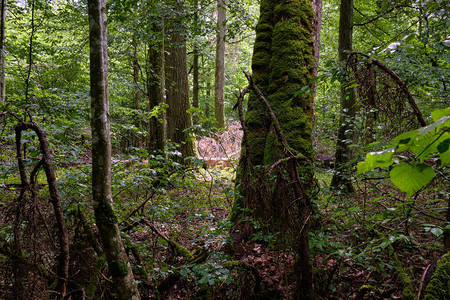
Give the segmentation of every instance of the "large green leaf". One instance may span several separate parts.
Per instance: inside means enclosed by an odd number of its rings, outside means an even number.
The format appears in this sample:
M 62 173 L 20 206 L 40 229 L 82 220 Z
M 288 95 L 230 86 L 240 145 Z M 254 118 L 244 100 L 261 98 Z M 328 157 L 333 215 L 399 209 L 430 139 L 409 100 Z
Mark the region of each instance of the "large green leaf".
M 450 164 L 450 138 L 446 138 L 445 140 L 440 143 L 437 147 L 437 149 L 440 155 L 442 165 L 446 165 Z
M 367 154 L 366 158 L 363 162 L 359 162 L 357 166 L 357 175 L 364 173 L 376 168 L 381 167 L 387 167 L 391 165 L 394 161 L 394 159 L 393 155 L 395 151 L 395 148 L 389 148 L 382 151 L 376 152 L 372 152 Z
M 441 109 L 434 110 L 432 113 L 432 117 L 433 121 L 437 121 L 441 118 L 445 116 L 450 116 L 450 106 L 449 108 Z
M 410 146 L 414 144 L 415 141 L 419 135 L 419 131 L 417 130 L 413 130 L 401 134 L 395 138 L 394 139 L 389 145 L 388 147 L 395 147 L 396 152 L 403 152 L 409 149 Z
M 427 184 L 434 178 L 435 174 L 434 170 L 429 166 L 425 164 L 407 164 L 402 162 L 394 167 L 390 172 L 390 178 L 394 185 L 401 190 L 407 193 L 407 197 L 411 196 L 418 191 Z

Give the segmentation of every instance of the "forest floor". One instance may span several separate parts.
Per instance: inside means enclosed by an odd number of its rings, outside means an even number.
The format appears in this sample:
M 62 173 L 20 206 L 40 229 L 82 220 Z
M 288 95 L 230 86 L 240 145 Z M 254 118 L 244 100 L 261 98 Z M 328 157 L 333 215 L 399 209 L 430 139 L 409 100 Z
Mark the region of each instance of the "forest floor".
M 123 163 L 119 159 L 114 165 L 113 190 L 115 206 L 134 270 L 142 291 L 143 299 L 154 299 L 158 293 L 161 299 L 196 299 L 209 296 L 215 299 L 290 299 L 295 284 L 293 271 L 294 255 L 290 248 L 276 242 L 278 233 L 272 232 L 263 224 L 254 220 L 255 233 L 244 242 L 234 246 L 229 234 L 231 225 L 227 217 L 233 205 L 235 165 L 239 152 L 242 133 L 235 122 L 230 128 L 214 138 L 198 138 L 199 153 L 208 166 L 183 168 L 154 156 L 148 165 Z M 320 187 L 316 200 L 320 215 L 320 226 L 313 226 L 310 233 L 311 260 L 314 272 L 314 287 L 319 299 L 404 299 L 403 288 L 411 284 L 415 295 L 423 294 L 424 270 L 431 269 L 442 254 L 442 227 L 447 194 L 441 183 L 433 182 L 413 198 L 408 199 L 386 180 L 359 178 L 356 185 L 357 191 L 351 195 L 343 195 L 328 188 L 333 170 L 316 165 L 316 174 Z M 0 299 L 8 299 L 12 294 L 12 270 L 21 264 L 23 268 L 27 294 L 37 299 L 45 299 L 46 286 L 54 273 L 57 246 L 50 207 L 46 199 L 45 189 L 39 190 L 37 200 L 16 204 L 17 190 L 8 189 L 0 206 L 0 263 Z M 82 211 L 96 234 L 91 207 L 89 166 L 76 166 L 58 171 L 60 193 L 63 199 L 71 238 L 71 282 L 77 283 L 68 287 L 73 293 L 73 299 L 78 299 L 76 292 L 82 289 L 86 294 L 94 273 L 96 284 L 91 288 L 95 299 L 114 299 L 112 284 L 108 278 L 106 267 L 95 265 L 95 253 L 83 230 L 83 223 L 76 211 Z M 20 231 L 20 225 L 24 228 L 15 242 L 22 243 L 25 262 L 12 261 L 9 256 L 12 237 Z M 184 247 L 195 257 L 190 260 L 172 242 Z M 21 221 L 16 220 L 21 207 Z

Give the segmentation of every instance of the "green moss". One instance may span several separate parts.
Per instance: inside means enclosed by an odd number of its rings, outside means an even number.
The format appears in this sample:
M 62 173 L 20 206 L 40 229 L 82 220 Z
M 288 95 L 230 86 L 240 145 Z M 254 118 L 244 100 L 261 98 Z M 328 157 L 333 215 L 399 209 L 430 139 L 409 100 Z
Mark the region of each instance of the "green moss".
M 432 277 L 431 280 L 427 286 L 425 292 L 424 300 L 433 300 L 448 299 L 450 292 L 450 252 L 445 254 L 439 262 L 437 268 Z
M 117 216 L 115 214 L 113 208 L 109 203 L 105 202 L 100 202 L 96 210 L 95 209 L 96 217 L 96 221 L 99 226 L 109 226 L 117 224 L 118 222 Z
M 415 299 L 415 295 L 411 280 L 407 273 L 404 270 L 402 265 L 394 251 L 394 249 L 391 244 L 390 246 L 389 244 L 388 249 L 389 257 L 393 260 L 396 272 L 403 286 L 402 297 L 402 299 L 408 300 L 412 300 Z
M 127 264 L 121 261 L 113 261 L 108 264 L 109 266 L 109 270 L 112 277 L 124 277 L 128 274 L 129 270 Z

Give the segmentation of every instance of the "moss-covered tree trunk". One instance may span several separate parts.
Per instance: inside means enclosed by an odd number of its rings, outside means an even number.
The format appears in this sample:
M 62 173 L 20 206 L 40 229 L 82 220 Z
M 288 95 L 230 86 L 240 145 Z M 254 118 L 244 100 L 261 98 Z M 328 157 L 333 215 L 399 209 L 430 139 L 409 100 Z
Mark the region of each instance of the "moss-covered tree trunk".
M 345 79 L 349 76 L 345 76 L 344 80 L 341 84 L 340 98 L 341 110 L 341 115 L 339 121 L 339 127 L 337 136 L 337 140 L 335 156 L 335 171 L 331 183 L 331 187 L 338 188 L 345 193 L 350 193 L 354 192 L 354 188 L 352 184 L 349 162 L 351 157 L 351 150 L 349 146 L 353 141 L 354 132 L 353 125 L 356 113 L 356 99 L 354 89 L 348 87 L 352 84 Z M 341 0 L 340 10 L 339 33 L 339 59 L 344 69 L 347 71 L 346 65 L 349 54 L 352 50 L 353 22 L 353 0 Z
M 240 195 L 235 202 L 232 218 L 244 238 L 249 227 L 239 227 L 240 221 L 245 214 L 269 224 L 272 231 L 290 233 L 294 241 L 296 256 L 295 270 L 298 283 L 296 294 L 297 299 L 307 299 L 311 297 L 312 287 L 311 268 L 309 264 L 308 222 L 311 211 L 310 202 L 307 195 L 312 187 L 313 171 L 311 164 L 313 159 L 311 133 L 312 129 L 313 108 L 312 93 L 296 93 L 305 86 L 309 86 L 314 73 L 315 64 L 314 55 L 313 26 L 314 14 L 310 0 L 261 0 L 260 17 L 256 29 L 256 37 L 252 62 L 252 71 L 255 84 L 267 98 L 278 120 L 290 149 L 280 142 L 273 118 L 269 117 L 267 107 L 255 93 L 250 94 L 248 108 L 245 118 L 247 138 L 243 145 L 238 176 L 237 189 Z M 306 195 L 299 196 L 291 173 L 292 167 L 297 168 L 301 185 L 306 189 Z M 301 163 L 291 157 L 302 157 Z M 287 152 L 291 159 L 286 160 Z
M 217 0 L 217 10 L 218 14 L 217 23 L 216 59 L 215 74 L 215 113 L 216 125 L 220 128 L 225 128 L 225 120 L 224 99 L 225 95 L 224 91 L 225 87 L 225 54 L 226 46 L 225 42 L 226 22 L 226 6 L 225 0 Z
M 104 251 L 117 293 L 120 299 L 140 299 L 138 289 L 123 245 L 118 226 L 118 222 L 113 209 L 111 186 L 111 155 L 109 103 L 107 79 L 107 40 L 106 17 L 106 0 L 88 0 L 89 26 L 90 52 L 90 74 L 91 96 L 91 119 L 92 141 L 92 184 L 95 219 L 103 245 Z
M 181 145 L 180 152 L 185 156 L 196 156 L 195 144 L 192 135 L 184 130 L 192 126 L 192 117 L 187 111 L 190 107 L 187 61 L 186 43 L 184 25 L 172 18 L 172 25 L 167 29 L 168 41 L 166 45 L 165 64 L 165 79 L 166 97 L 168 106 L 167 113 L 167 138 L 173 142 Z M 176 9 L 181 11 L 181 4 L 178 2 Z

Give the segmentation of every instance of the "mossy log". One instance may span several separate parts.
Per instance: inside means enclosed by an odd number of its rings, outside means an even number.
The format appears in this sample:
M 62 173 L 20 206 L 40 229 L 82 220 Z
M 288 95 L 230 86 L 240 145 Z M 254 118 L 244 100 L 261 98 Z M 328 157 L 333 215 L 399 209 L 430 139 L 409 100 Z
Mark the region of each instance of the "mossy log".
M 411 300 L 415 299 L 414 289 L 413 288 L 410 277 L 408 275 L 403 268 L 402 264 L 398 258 L 392 245 L 388 245 L 388 253 L 390 258 L 394 262 L 395 270 L 403 287 L 402 295 L 402 299 L 407 300 Z
M 446 253 L 439 262 L 437 268 L 432 277 L 429 283 L 426 288 L 425 293 L 424 300 L 435 300 L 450 299 L 450 252 Z

